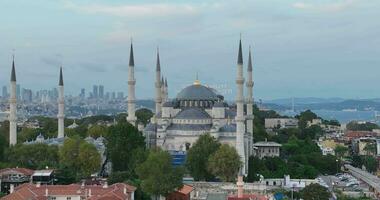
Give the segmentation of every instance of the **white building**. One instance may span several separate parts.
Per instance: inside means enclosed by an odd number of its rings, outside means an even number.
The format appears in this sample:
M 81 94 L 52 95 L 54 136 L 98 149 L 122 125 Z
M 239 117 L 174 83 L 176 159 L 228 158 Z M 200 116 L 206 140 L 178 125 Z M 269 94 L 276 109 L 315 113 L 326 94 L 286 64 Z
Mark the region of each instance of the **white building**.
M 298 119 L 292 118 L 266 118 L 265 121 L 265 127 L 266 129 L 283 128 L 297 128 L 298 126 Z
M 267 141 L 261 141 L 263 142 L 258 142 L 253 144 L 254 151 L 254 155 L 260 158 L 261 159 L 265 157 L 279 157 L 280 155 L 280 148 L 282 145 L 275 142 Z

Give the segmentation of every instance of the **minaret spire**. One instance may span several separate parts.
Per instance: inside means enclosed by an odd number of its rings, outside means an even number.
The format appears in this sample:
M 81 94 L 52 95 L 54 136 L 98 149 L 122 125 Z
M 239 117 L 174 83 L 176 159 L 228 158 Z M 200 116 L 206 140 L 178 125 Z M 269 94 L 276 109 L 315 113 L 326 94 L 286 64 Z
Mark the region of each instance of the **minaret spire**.
M 167 79 L 165 76 L 165 81 L 164 85 L 165 91 L 165 98 L 167 102 L 168 100 L 168 88 Z
M 157 54 L 156 67 L 155 88 L 156 92 L 155 107 L 155 111 L 156 117 L 160 111 L 161 113 L 162 106 L 162 102 L 161 87 L 162 83 L 160 79 L 161 77 L 161 71 L 160 60 L 159 53 L 159 49 L 157 46 Z
M 241 40 L 240 38 L 239 44 L 239 48 L 237 64 L 237 78 L 236 76 L 237 93 L 236 97 L 237 113 L 235 118 L 236 124 L 236 149 L 238 153 L 241 158 L 242 164 L 242 172 L 245 173 L 247 172 L 246 167 L 247 159 L 245 155 L 245 144 L 244 139 L 245 129 L 244 106 L 244 96 L 243 91 L 244 83 L 243 70 L 243 66 L 242 47 Z
M 136 126 L 136 119 L 137 121 L 135 114 L 135 87 L 136 81 L 134 75 L 134 60 L 133 47 L 132 40 L 131 38 L 130 54 L 128 72 L 129 70 L 128 79 L 128 96 L 127 100 L 128 104 L 128 112 L 127 121 L 133 125 Z
M 64 116 L 65 118 L 64 111 L 64 85 L 63 80 L 62 65 L 60 68 L 59 82 L 58 87 L 59 92 L 58 95 L 58 113 L 57 117 L 58 121 L 58 134 L 57 138 L 63 138 L 64 136 Z
M 252 67 L 251 48 L 250 46 L 249 51 L 248 65 L 247 72 L 247 80 L 246 84 L 247 94 L 246 102 L 247 108 L 247 117 L 246 115 L 247 121 L 247 132 L 251 134 L 253 134 L 253 117 L 254 119 L 253 112 L 253 102 L 254 104 L 253 97 L 253 88 L 254 84 L 253 80 Z
M 16 78 L 15 61 L 15 57 L 13 53 L 12 69 L 11 73 L 10 86 L 11 91 L 10 92 L 10 96 L 9 100 L 10 106 L 9 120 L 10 124 L 9 131 L 9 140 L 10 146 L 15 145 L 17 142 L 17 108 L 16 89 Z
M 164 78 L 165 77 L 161 76 L 161 86 L 160 90 L 161 88 L 161 93 L 162 103 L 165 103 L 166 102 L 165 93 L 165 89 Z

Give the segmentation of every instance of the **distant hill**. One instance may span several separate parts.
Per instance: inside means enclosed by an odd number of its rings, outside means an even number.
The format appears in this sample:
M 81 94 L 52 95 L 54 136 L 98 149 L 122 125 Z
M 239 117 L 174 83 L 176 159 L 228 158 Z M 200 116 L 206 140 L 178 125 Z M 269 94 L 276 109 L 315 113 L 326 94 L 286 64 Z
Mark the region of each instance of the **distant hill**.
M 380 99 L 357 99 L 359 100 L 336 98 L 328 98 L 326 99 L 309 97 L 311 98 L 294 98 L 295 110 L 304 110 L 308 109 L 315 110 L 333 110 L 337 111 L 346 110 L 357 110 L 361 111 L 376 110 L 380 111 Z M 278 108 L 282 107 L 286 110 L 291 109 L 292 105 L 292 98 L 285 99 L 280 99 L 265 101 L 263 105 L 268 108 L 278 110 Z M 273 106 L 273 104 L 278 105 L 282 106 Z

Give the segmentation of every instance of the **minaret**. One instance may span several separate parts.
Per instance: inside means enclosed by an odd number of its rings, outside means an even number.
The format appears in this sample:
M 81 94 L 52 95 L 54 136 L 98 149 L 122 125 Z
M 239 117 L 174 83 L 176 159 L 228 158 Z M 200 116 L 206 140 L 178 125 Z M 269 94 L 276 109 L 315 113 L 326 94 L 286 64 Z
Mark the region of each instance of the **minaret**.
M 246 81 L 247 95 L 246 103 L 247 109 L 247 116 L 246 114 L 247 120 L 247 132 L 253 134 L 253 102 L 254 104 L 253 97 L 253 87 L 254 83 L 253 81 L 252 66 L 251 53 L 251 49 L 250 47 L 249 52 L 248 66 L 247 73 L 247 83 Z
M 164 79 L 162 75 L 161 80 L 161 84 L 162 82 L 161 86 L 161 90 L 162 104 L 166 102 L 165 93 L 165 88 Z
M 165 88 L 164 86 L 165 90 L 165 98 L 167 102 L 168 100 L 168 89 L 167 78 L 165 78 L 165 84 L 164 82 Z
M 243 111 L 244 103 L 244 98 L 243 91 L 244 83 L 243 70 L 243 66 L 242 47 L 241 40 L 240 38 L 237 66 L 237 75 L 236 79 L 237 91 L 236 102 L 237 108 L 237 112 L 235 120 L 236 122 L 236 149 L 238 153 L 241 158 L 242 164 L 242 172 L 245 173 L 245 160 L 244 139 L 245 128 L 244 109 Z
M 159 57 L 159 50 L 157 47 L 157 53 L 156 70 L 156 75 L 155 79 L 156 79 L 155 86 L 156 92 L 155 107 L 155 111 L 156 117 L 158 113 L 161 112 L 162 104 L 161 87 L 162 82 L 161 82 L 160 78 L 161 78 L 160 58 Z
M 15 145 L 17 142 L 17 109 L 16 90 L 16 74 L 15 69 L 14 54 L 13 56 L 12 69 L 11 73 L 10 88 L 10 98 L 9 100 L 10 106 L 9 123 L 10 121 L 9 134 L 9 140 L 10 146 Z
M 63 80 L 62 67 L 60 67 L 60 71 L 58 89 L 59 90 L 58 97 L 58 116 L 57 114 L 58 122 L 58 138 L 63 138 L 64 136 L 64 116 L 65 118 L 64 111 L 64 85 Z
M 128 112 L 127 121 L 133 125 L 136 126 L 135 106 L 135 85 L 136 81 L 134 75 L 134 64 L 133 45 L 131 41 L 130 54 L 129 63 L 128 86 L 128 96 L 127 100 L 128 106 Z

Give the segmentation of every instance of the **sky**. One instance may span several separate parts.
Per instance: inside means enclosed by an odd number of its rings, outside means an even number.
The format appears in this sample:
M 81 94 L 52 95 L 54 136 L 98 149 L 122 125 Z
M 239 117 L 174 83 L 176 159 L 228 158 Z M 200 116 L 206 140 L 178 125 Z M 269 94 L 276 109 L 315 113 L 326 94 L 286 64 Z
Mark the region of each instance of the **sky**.
M 94 84 L 103 84 L 106 91 L 120 91 L 127 92 L 127 79 L 130 41 L 133 40 L 135 57 L 136 95 L 138 99 L 154 98 L 155 56 L 158 45 L 160 50 L 161 67 L 164 75 L 168 79 L 169 97 L 174 97 L 184 87 L 192 83 L 198 72 L 201 83 L 217 88 L 228 99 L 234 99 L 236 88 L 235 84 L 238 43 L 241 34 L 243 48 L 244 68 L 246 72 L 249 46 L 251 46 L 253 56 L 254 92 L 255 99 L 271 99 L 291 97 L 319 97 L 372 98 L 380 97 L 380 1 L 370 0 L 227 0 L 214 1 L 200 0 L 191 1 L 179 0 L 161 1 L 89 0 L 0 0 L 0 86 L 9 84 L 12 55 L 15 51 L 17 80 L 21 87 L 33 89 L 48 89 L 58 86 L 59 65 L 63 65 L 66 94 L 77 95 L 83 87 L 88 93 Z

